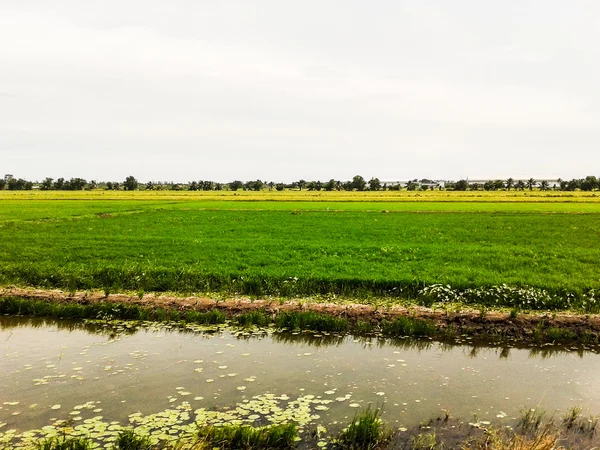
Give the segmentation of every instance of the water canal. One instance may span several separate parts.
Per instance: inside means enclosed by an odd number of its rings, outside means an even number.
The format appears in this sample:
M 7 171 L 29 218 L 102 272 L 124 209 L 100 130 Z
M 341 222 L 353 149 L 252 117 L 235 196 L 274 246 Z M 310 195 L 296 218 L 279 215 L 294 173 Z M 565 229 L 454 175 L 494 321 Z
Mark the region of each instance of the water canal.
M 64 426 L 94 438 L 101 445 L 108 445 L 121 427 L 134 426 L 162 440 L 193 432 L 194 423 L 247 423 L 258 425 L 294 420 L 306 430 L 321 425 L 333 431 L 347 425 L 355 413 L 370 404 L 384 407 L 384 420 L 393 427 L 404 429 L 446 412 L 469 421 L 515 426 L 522 409 L 542 407 L 548 411 L 564 411 L 576 404 L 594 413 L 600 409 L 600 354 L 553 348 L 499 348 L 474 346 L 466 342 L 452 345 L 426 340 L 392 340 L 309 333 L 281 333 L 270 330 L 247 332 L 226 328 L 208 330 L 200 327 L 184 329 L 162 325 L 149 325 L 133 329 L 123 325 L 111 326 L 39 319 L 0 317 L 0 442 L 21 443 L 42 436 L 53 435 Z

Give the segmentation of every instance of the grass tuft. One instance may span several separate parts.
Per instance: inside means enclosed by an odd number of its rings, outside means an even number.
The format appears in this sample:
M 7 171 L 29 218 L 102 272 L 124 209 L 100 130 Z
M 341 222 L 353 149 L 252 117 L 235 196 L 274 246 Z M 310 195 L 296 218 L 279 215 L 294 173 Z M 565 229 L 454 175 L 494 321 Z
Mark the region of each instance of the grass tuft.
M 201 428 L 198 432 L 198 436 L 201 442 L 207 445 L 211 448 L 245 450 L 283 450 L 295 448 L 295 441 L 298 436 L 297 428 L 295 423 L 287 423 L 257 428 L 245 425 L 240 426 L 228 425 L 219 427 L 213 426 L 208 426 Z
M 92 450 L 92 442 L 88 439 L 84 438 L 80 438 L 61 436 L 63 437 L 55 437 L 46 439 L 36 444 L 36 449 L 39 450 Z
M 351 450 L 373 450 L 378 448 L 384 444 L 389 438 L 389 434 L 385 426 L 380 417 L 382 412 L 380 408 L 373 409 L 369 406 L 366 410 L 356 413 L 350 425 L 340 433 L 336 441 L 338 447 Z
M 152 450 L 152 445 L 149 437 L 136 434 L 133 430 L 122 430 L 119 434 L 115 443 L 115 450 Z

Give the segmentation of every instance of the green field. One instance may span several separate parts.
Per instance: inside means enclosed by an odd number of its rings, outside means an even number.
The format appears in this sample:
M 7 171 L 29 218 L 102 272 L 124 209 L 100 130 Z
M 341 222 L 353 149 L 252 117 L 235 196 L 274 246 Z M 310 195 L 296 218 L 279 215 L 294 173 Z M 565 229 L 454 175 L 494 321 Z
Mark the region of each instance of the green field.
M 0 283 L 44 287 L 141 291 L 210 292 L 234 294 L 304 296 L 318 294 L 338 294 L 355 297 L 378 295 L 416 298 L 424 286 L 442 283 L 458 290 L 490 287 L 502 284 L 518 287 L 530 286 L 561 298 L 570 293 L 578 298 L 592 289 L 600 289 L 600 204 L 597 197 L 541 197 L 542 201 L 506 201 L 507 196 L 487 197 L 483 201 L 461 200 L 460 194 L 445 202 L 436 197 L 375 198 L 358 193 L 353 202 L 339 196 L 303 197 L 296 194 L 274 200 L 272 196 L 243 194 L 242 198 L 139 193 L 103 198 L 93 193 L 82 193 L 67 198 L 32 192 L 26 196 L 1 196 L 0 200 Z M 510 306 L 511 302 L 500 300 L 496 303 Z

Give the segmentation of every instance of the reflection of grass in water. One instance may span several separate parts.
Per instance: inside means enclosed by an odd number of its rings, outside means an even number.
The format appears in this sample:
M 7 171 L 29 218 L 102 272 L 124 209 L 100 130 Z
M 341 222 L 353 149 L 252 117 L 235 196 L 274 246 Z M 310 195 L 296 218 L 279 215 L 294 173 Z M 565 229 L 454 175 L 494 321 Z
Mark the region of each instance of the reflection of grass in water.
M 249 426 L 241 426 L 227 425 L 218 427 L 212 426 L 203 427 L 197 432 L 201 442 L 206 443 L 208 448 L 254 450 L 263 450 L 290 449 L 295 447 L 295 440 L 298 436 L 297 428 L 295 423 L 287 423 L 257 428 Z
M 373 409 L 369 406 L 367 409 L 356 414 L 348 427 L 339 434 L 337 441 L 337 445 L 343 449 L 360 450 L 369 450 L 376 449 L 389 439 L 389 433 L 381 419 L 382 410 L 378 408 Z

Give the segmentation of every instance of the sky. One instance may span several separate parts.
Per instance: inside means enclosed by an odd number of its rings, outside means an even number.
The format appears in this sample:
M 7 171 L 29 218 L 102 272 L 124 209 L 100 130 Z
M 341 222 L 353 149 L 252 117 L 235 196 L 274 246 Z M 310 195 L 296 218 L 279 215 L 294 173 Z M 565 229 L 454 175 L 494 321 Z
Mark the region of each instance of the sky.
M 432 179 L 580 178 L 600 174 L 600 8 L 598 0 L 451 0 L 305 0 L 296 2 L 276 0 L 0 0 L 0 172 L 30 179 L 83 177 L 89 180 L 121 180 L 132 174 L 141 181 L 244 180 L 278 181 L 348 179 L 358 174 L 383 180 Z

